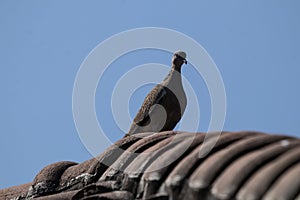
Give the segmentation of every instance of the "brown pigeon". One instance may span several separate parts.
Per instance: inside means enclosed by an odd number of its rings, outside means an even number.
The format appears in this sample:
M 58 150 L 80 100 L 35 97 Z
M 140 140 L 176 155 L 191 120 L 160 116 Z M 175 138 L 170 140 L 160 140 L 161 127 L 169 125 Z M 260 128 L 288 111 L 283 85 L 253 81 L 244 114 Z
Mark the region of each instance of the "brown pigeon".
M 146 97 L 133 122 L 126 136 L 138 133 L 145 132 L 158 132 L 170 130 L 173 130 L 176 125 L 180 120 L 185 110 L 187 101 L 185 92 L 182 85 L 181 68 L 184 63 L 187 64 L 186 57 L 186 53 L 182 51 L 178 51 L 174 53 L 172 60 L 172 65 L 171 69 L 169 73 L 166 77 L 160 84 L 156 85 Z

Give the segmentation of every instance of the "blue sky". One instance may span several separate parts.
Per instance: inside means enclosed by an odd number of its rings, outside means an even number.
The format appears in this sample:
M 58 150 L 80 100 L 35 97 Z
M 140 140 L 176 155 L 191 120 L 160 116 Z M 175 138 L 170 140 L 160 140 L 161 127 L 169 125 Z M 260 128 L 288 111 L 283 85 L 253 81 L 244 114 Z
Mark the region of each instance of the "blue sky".
M 172 29 L 183 33 L 194 39 L 206 49 L 218 67 L 224 82 L 227 96 L 227 113 L 224 129 L 233 131 L 242 130 L 254 130 L 300 136 L 299 78 L 300 70 L 300 22 L 300 3 L 296 0 L 281 1 L 277 0 L 261 0 L 243 1 L 234 0 L 222 1 L 141 1 L 135 0 L 105 1 L 49 1 L 29 0 L 25 1 L 4 0 L 0 2 L 0 89 L 1 93 L 0 106 L 1 135 L 0 144 L 1 163 L 0 178 L 0 189 L 32 181 L 36 173 L 45 166 L 57 161 L 68 160 L 81 162 L 92 157 L 81 141 L 74 124 L 72 112 L 72 91 L 77 72 L 84 59 L 98 44 L 114 34 L 134 28 L 149 27 L 159 27 Z M 109 69 L 106 76 L 99 84 L 96 94 L 96 106 L 97 116 L 111 142 L 121 138 L 123 134 L 113 120 L 106 91 L 110 91 L 112 82 L 107 78 L 115 74 L 121 75 L 137 65 L 154 62 L 170 65 L 171 54 L 158 51 L 145 50 L 128 54 L 115 61 Z M 201 77 L 195 77 L 193 67 L 188 65 L 183 69 L 183 73 L 190 82 L 199 97 L 201 116 L 199 131 L 205 131 L 210 117 L 210 109 L 209 95 Z M 129 101 L 130 115 L 134 115 L 151 85 L 147 85 L 138 90 Z M 106 148 L 99 140 L 99 152 Z

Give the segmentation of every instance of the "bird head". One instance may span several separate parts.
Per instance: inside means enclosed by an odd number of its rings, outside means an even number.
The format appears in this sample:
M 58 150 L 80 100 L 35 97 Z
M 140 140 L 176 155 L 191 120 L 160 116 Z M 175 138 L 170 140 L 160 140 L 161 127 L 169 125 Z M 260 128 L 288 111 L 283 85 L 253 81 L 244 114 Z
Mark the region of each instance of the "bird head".
M 186 53 L 182 51 L 176 51 L 173 55 L 172 64 L 177 65 L 175 66 L 180 66 L 184 63 L 185 64 L 187 64 L 186 55 Z

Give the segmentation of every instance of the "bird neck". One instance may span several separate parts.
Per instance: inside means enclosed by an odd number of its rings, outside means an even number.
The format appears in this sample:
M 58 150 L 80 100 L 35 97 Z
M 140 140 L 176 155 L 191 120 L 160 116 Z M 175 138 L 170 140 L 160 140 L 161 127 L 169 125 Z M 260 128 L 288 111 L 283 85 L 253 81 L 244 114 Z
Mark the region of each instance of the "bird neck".
M 175 70 L 179 73 L 181 73 L 181 69 L 182 65 L 177 65 L 173 63 L 172 66 L 172 68 L 170 69 Z
M 181 66 L 179 67 L 175 65 L 172 65 L 172 67 L 170 71 L 169 72 L 169 73 L 163 81 L 164 84 L 170 84 L 174 86 L 174 87 L 178 87 L 182 86 L 181 70 Z

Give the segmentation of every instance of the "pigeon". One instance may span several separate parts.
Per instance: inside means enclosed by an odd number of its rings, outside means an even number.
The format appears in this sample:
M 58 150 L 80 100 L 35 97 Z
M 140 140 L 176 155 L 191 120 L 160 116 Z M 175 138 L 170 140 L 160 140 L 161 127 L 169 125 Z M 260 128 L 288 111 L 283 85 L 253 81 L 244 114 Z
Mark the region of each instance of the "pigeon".
M 173 130 L 176 125 L 180 120 L 185 110 L 187 102 L 186 94 L 185 94 L 182 83 L 181 70 L 182 65 L 187 63 L 186 57 L 186 53 L 182 51 L 178 51 L 173 54 L 172 62 L 172 66 L 169 73 L 161 83 L 156 85 L 145 98 L 143 103 L 132 123 L 128 132 L 124 137 L 131 135 L 144 132 L 160 132 L 164 131 Z

